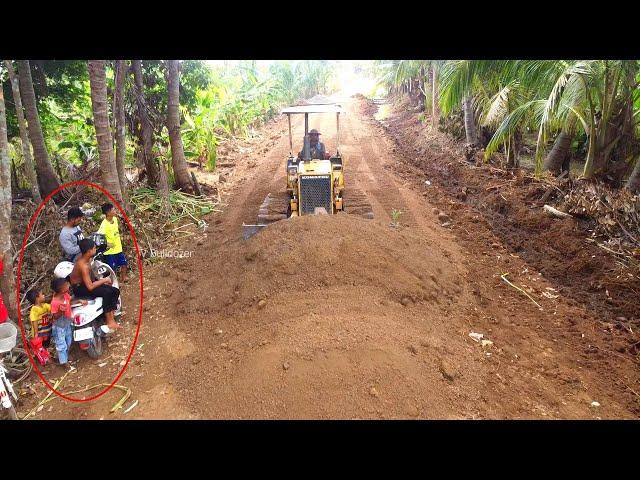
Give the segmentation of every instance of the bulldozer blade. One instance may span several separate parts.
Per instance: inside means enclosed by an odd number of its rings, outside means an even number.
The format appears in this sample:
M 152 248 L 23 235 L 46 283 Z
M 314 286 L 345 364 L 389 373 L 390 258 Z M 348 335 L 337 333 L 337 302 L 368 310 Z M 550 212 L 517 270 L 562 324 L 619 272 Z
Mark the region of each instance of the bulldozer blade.
M 258 217 L 258 221 L 267 222 L 274 222 L 280 220 L 286 219 L 288 215 L 284 214 L 259 214 Z
M 256 234 L 263 228 L 268 225 L 247 225 L 243 223 L 242 227 L 243 229 L 242 233 L 243 239 L 244 240 L 246 240 L 250 238 Z
M 255 224 L 248 225 L 243 223 L 243 239 L 247 239 L 258 233 L 262 229 L 270 224 L 278 221 L 287 219 L 289 216 L 289 211 L 290 197 L 287 191 L 276 193 L 268 193 L 258 210 Z
M 286 192 L 272 193 L 267 194 L 264 200 L 258 210 L 255 224 L 249 225 L 243 224 L 243 239 L 247 239 L 258 233 L 261 229 L 273 223 L 283 220 L 288 219 L 291 213 L 289 210 L 290 200 L 290 193 Z M 363 191 L 357 189 L 349 188 L 343 192 L 344 210 L 347 214 L 351 214 L 360 216 L 364 218 L 370 219 L 374 218 L 372 206 Z M 314 215 L 319 215 L 328 214 L 325 208 L 317 207 L 314 211 Z

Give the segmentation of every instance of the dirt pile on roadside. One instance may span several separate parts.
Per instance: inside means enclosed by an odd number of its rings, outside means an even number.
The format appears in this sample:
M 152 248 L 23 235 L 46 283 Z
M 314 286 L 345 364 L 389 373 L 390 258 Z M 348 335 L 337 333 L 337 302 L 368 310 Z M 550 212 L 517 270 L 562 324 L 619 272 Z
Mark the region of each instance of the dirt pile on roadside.
M 377 112 L 378 108 L 374 102 L 363 95 L 358 93 L 353 95 L 352 98 L 356 99 L 361 101 L 360 109 L 360 113 L 366 116 L 373 116 Z
M 392 118 L 382 124 L 383 130 L 394 139 L 396 150 L 408 165 L 419 168 L 427 179 L 441 189 L 442 198 L 430 194 L 432 203 L 446 205 L 460 214 L 454 214 L 454 222 L 463 227 L 468 220 L 464 203 L 482 215 L 493 231 L 513 251 L 562 288 L 563 293 L 578 302 L 586 304 L 604 319 L 613 320 L 622 316 L 636 324 L 640 319 L 637 314 L 637 293 L 640 288 L 640 280 L 632 273 L 619 269 L 614 257 L 608 255 L 593 243 L 586 241 L 596 226 L 595 221 L 587 219 L 563 220 L 550 218 L 541 210 L 544 203 L 555 205 L 561 198 L 552 185 L 534 180 L 526 171 L 510 172 L 479 163 L 465 162 L 463 148 L 443 133 L 430 131 L 418 118 L 417 114 L 396 109 Z M 452 197 L 457 205 L 451 205 Z M 415 175 L 408 171 L 407 176 Z

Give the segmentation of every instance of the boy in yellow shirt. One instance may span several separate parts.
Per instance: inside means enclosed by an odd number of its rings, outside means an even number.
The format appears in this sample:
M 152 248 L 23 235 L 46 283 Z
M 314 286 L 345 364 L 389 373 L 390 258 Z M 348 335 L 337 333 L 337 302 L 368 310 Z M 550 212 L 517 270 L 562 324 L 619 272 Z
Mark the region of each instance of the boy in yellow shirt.
M 122 272 L 122 281 L 126 280 L 128 262 L 123 252 L 119 229 L 118 219 L 115 214 L 116 212 L 113 204 L 109 203 L 105 203 L 101 208 L 105 216 L 99 228 L 98 233 L 105 235 L 107 243 L 108 250 L 105 251 L 104 256 L 105 262 L 115 271 L 120 268 Z
M 46 349 L 49 345 L 52 330 L 51 315 L 51 308 L 50 304 L 45 302 L 45 296 L 41 290 L 37 289 L 32 289 L 27 294 L 27 298 L 32 305 L 30 311 L 31 337 L 35 338 L 39 337 L 42 338 L 42 344 Z

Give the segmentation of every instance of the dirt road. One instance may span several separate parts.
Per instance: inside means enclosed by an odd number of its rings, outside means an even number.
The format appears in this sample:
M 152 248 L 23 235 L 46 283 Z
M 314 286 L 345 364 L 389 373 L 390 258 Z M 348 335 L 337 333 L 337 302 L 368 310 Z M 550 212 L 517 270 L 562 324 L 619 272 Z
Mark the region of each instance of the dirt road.
M 203 242 L 180 246 L 193 252 L 190 258 L 171 259 L 145 270 L 145 309 L 139 349 L 123 380 L 140 404 L 128 414 L 115 414 L 121 418 L 638 418 L 638 403 L 625 387 L 639 392 L 637 369 L 626 359 L 583 361 L 580 353 L 590 345 L 595 320 L 583 306 L 552 294 L 554 285 L 497 240 L 479 217 L 465 225 L 468 240 L 463 242 L 450 227 L 452 211 L 462 208 L 450 201 L 451 210 L 430 203 L 431 191 L 421 173 L 402 162 L 393 143 L 367 113 L 364 102 L 352 98 L 345 104 L 349 112 L 341 121 L 346 183 L 365 191 L 374 206 L 374 221 L 348 215 L 305 217 L 276 223 L 245 242 L 241 237 L 241 224 L 254 222 L 257 210 L 268 192 L 281 191 L 285 183 L 284 160 L 289 151 L 285 120 L 270 125 L 253 152 L 238 154 L 224 213 L 210 219 L 209 235 Z M 117 393 L 87 405 L 58 405 L 55 411 L 39 418 L 106 418 Z M 318 128 L 329 151 L 335 151 L 335 120 L 329 115 L 317 122 L 312 117 L 309 128 Z M 506 271 L 513 282 L 534 292 L 542 310 L 499 278 Z M 303 128 L 300 119 L 294 125 L 294 139 L 300 144 Z M 401 211 L 399 228 L 390 225 L 392 210 Z M 479 343 L 468 334 L 481 333 L 488 342 Z

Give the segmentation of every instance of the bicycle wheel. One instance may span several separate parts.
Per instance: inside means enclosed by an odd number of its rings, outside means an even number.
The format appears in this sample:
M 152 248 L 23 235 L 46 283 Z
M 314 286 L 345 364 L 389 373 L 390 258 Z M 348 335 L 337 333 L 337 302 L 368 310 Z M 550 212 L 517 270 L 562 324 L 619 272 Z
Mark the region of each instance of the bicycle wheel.
M 30 374 L 33 368 L 26 351 L 22 348 L 16 347 L 5 357 L 4 364 L 8 371 L 7 375 L 14 385 L 22 381 Z

